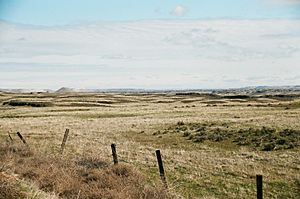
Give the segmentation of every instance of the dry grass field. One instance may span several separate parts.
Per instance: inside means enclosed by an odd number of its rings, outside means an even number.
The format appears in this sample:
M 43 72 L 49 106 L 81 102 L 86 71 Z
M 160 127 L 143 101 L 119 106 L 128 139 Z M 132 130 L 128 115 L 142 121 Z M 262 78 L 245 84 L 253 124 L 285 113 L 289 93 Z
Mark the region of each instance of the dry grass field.
M 256 198 L 255 175 L 261 173 L 264 177 L 264 198 L 300 198 L 300 95 L 295 94 L 283 95 L 261 95 L 257 96 L 172 93 L 42 93 L 21 94 L 0 93 L 0 137 L 1 149 L 0 178 L 2 190 L 15 190 L 15 197 L 42 198 L 95 198 L 98 192 L 102 198 L 202 198 L 210 199 L 219 198 Z M 155 154 L 155 149 L 161 149 L 170 193 L 165 192 L 161 187 Z M 116 143 L 120 162 L 120 168 L 112 167 L 110 143 Z M 66 128 L 70 129 L 70 135 L 63 156 L 59 156 L 60 145 Z M 15 132 L 21 132 L 27 141 L 31 151 L 21 144 Z M 80 168 L 77 162 L 85 162 L 84 166 L 93 164 L 96 168 Z M 108 185 L 98 185 L 104 181 L 112 182 Z M 10 143 L 8 133 L 10 133 L 14 143 Z M 49 187 L 52 178 L 55 184 Z M 92 181 L 86 183 L 91 175 Z M 79 179 L 78 172 L 82 174 Z

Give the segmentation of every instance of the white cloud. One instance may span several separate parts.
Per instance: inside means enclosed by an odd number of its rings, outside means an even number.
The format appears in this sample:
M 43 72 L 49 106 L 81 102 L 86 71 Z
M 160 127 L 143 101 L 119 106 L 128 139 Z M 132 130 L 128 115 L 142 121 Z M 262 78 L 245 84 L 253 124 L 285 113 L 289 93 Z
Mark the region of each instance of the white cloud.
M 272 4 L 283 5 L 300 5 L 300 0 L 264 0 L 267 2 Z
M 173 11 L 172 10 L 171 14 L 176 16 L 179 17 L 184 17 L 182 16 L 186 15 L 187 11 L 187 8 L 181 5 L 177 5 Z
M 0 88 L 9 87 L 57 88 L 62 86 L 96 88 L 130 87 L 147 88 L 199 88 L 236 87 L 252 85 L 291 84 L 300 84 L 300 72 L 299 68 L 300 58 L 300 20 L 223 20 L 161 21 L 154 21 L 121 22 L 109 23 L 98 23 L 87 25 L 52 27 L 40 27 L 0 23 Z M 274 81 L 277 77 L 278 81 Z

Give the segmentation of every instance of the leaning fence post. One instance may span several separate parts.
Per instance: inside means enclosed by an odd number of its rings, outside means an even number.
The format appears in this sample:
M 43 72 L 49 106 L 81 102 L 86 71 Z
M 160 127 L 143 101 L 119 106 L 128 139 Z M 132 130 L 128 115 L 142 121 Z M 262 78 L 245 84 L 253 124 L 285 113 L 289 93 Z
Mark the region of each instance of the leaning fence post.
M 114 144 L 111 144 L 112 153 L 113 159 L 113 161 L 115 165 L 118 164 L 118 158 L 116 150 L 116 144 L 112 143 Z
M 162 181 L 166 188 L 168 188 L 167 182 L 166 180 L 165 173 L 163 165 L 163 163 L 161 155 L 160 150 L 156 150 L 156 154 L 159 168 L 160 176 Z
M 261 175 L 256 175 L 257 192 L 257 199 L 263 199 L 263 176 Z
M 17 132 L 17 134 L 18 136 L 25 145 L 28 146 L 28 145 L 26 141 L 23 136 L 22 136 L 20 132 Z
M 65 146 L 68 136 L 69 132 L 69 128 L 68 130 L 67 128 L 64 134 L 63 140 L 61 146 L 61 153 L 62 155 L 65 147 Z
M 8 133 L 9 139 L 10 137 L 10 142 L 13 143 L 13 140 L 10 134 L 11 133 Z

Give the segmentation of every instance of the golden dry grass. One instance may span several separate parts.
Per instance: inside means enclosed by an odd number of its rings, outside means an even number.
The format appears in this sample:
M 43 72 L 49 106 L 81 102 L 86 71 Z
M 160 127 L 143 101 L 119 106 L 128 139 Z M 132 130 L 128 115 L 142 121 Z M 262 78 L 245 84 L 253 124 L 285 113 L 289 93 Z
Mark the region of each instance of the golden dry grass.
M 116 143 L 120 161 L 134 166 L 146 175 L 146 181 L 153 184 L 159 182 L 159 177 L 154 149 L 161 149 L 166 169 L 167 178 L 171 192 L 186 198 L 255 198 L 255 174 L 263 174 L 265 195 L 268 198 L 300 198 L 300 162 L 299 147 L 291 149 L 266 152 L 247 146 L 238 146 L 229 141 L 196 143 L 179 134 L 164 131 L 177 124 L 180 120 L 187 124 L 213 123 L 218 127 L 226 124 L 233 130 L 248 128 L 259 128 L 266 127 L 282 130 L 287 128 L 300 131 L 300 100 L 297 96 L 290 99 L 284 99 L 273 97 L 242 99 L 232 99 L 218 98 L 208 95 L 144 94 L 86 94 L 53 94 L 3 94 L 0 98 L 2 102 L 13 100 L 26 101 L 51 102 L 54 106 L 46 107 L 16 107 L 5 105 L 0 106 L 0 127 L 1 143 L 5 143 L 8 137 L 6 133 L 10 132 L 15 142 L 20 142 L 14 133 L 18 131 L 22 133 L 31 147 L 45 154 L 54 154 L 58 153 L 65 128 L 70 128 L 70 136 L 65 151 L 65 157 L 72 158 L 90 156 L 99 158 L 105 162 L 112 162 L 110 147 L 110 143 Z
M 132 167 L 124 164 L 112 165 L 95 157 L 78 157 L 73 159 L 55 154 L 50 155 L 31 150 L 29 147 L 12 144 L 0 147 L 3 171 L 0 174 L 0 179 L 1 183 L 0 190 L 0 198 L 6 199 L 23 198 L 32 197 L 29 189 L 24 189 L 25 187 L 20 182 L 20 178 L 29 183 L 35 183 L 38 189 L 46 193 L 51 193 L 57 198 L 80 198 L 84 199 L 103 198 L 114 198 L 119 199 L 124 198 L 133 199 L 137 198 L 154 199 L 163 199 L 172 198 L 166 189 L 157 187 L 152 187 L 147 183 L 142 175 Z M 39 198 L 43 198 L 40 194 Z

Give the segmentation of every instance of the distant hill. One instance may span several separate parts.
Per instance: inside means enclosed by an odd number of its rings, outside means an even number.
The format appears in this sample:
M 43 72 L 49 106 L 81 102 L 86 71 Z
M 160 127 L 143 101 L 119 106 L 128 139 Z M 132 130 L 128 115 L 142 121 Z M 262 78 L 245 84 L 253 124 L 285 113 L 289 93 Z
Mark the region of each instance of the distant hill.
M 63 87 L 54 92 L 57 93 L 68 93 L 77 92 L 75 89 L 66 87 Z
M 55 92 L 56 93 L 71 93 L 78 92 L 85 93 L 83 92 L 96 93 L 111 93 L 109 92 L 116 93 L 150 93 L 175 92 L 186 93 L 190 92 L 205 93 L 225 94 L 228 93 L 251 94 L 262 94 L 283 93 L 287 93 L 300 92 L 300 85 L 296 85 L 294 86 L 262 86 L 244 87 L 240 88 L 218 89 L 134 89 L 130 88 L 110 89 L 78 89 L 63 87 L 55 91 L 48 89 L 1 89 L 0 87 L 0 92 L 21 93 L 47 92 L 51 93 Z

